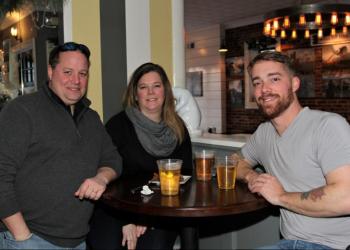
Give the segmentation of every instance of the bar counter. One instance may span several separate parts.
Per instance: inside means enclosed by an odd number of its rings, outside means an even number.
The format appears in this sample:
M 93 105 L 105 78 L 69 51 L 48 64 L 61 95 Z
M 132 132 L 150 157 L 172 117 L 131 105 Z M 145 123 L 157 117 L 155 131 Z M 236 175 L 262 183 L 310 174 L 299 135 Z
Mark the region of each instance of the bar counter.
M 203 133 L 203 134 L 199 136 L 195 136 L 191 137 L 191 141 L 196 145 L 202 144 L 218 146 L 224 147 L 241 148 L 243 147 L 251 135 L 249 134 L 219 134 L 207 133 Z

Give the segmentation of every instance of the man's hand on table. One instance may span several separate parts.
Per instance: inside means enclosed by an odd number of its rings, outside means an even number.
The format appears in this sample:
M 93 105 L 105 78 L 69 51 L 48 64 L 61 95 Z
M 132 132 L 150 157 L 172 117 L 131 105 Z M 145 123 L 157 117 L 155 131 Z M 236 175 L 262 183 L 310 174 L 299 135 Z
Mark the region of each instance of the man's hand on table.
M 75 196 L 82 200 L 83 198 L 94 200 L 98 200 L 106 189 L 107 185 L 107 181 L 100 177 L 98 176 L 94 176 L 96 177 L 89 178 L 85 180 L 84 181 L 79 188 L 75 193 Z
M 276 177 L 272 176 L 268 174 L 260 174 L 256 173 L 256 175 L 252 175 L 249 179 L 248 184 L 249 190 L 254 193 L 257 193 L 262 196 L 269 202 L 274 205 L 281 205 L 280 202 L 280 197 L 286 193 L 283 187 Z

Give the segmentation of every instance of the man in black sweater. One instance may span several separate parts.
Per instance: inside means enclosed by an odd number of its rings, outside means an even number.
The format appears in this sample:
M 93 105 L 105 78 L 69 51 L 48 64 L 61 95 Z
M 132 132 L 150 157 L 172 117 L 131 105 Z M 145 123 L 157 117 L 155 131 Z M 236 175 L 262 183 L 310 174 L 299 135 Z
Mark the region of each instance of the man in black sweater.
M 17 98 L 9 103 L 0 113 L 0 249 L 47 249 L 60 248 L 85 249 L 85 239 L 89 229 L 88 223 L 92 213 L 93 207 L 91 200 L 98 200 L 105 190 L 107 184 L 121 174 L 121 160 L 97 113 L 89 108 L 90 102 L 85 96 L 87 88 L 90 62 L 89 63 L 90 50 L 84 45 L 71 42 L 55 47 L 50 55 L 48 71 L 49 83 L 35 93 Z

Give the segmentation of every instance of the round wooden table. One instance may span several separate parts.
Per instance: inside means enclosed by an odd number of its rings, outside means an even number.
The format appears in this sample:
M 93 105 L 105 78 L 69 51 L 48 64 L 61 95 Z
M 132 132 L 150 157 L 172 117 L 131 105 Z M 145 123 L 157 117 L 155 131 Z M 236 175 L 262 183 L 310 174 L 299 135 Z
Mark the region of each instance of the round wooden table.
M 192 177 L 187 183 L 181 185 L 179 195 L 175 196 L 167 196 L 161 195 L 159 186 L 151 184 L 150 187 L 154 192 L 151 196 L 145 196 L 140 193 L 142 186 L 148 183 L 149 177 L 143 177 L 121 178 L 110 184 L 102 197 L 102 201 L 111 207 L 129 212 L 153 216 L 182 217 L 193 217 L 191 218 L 218 216 L 240 214 L 255 211 L 267 207 L 269 203 L 263 198 L 250 192 L 245 183 L 237 182 L 234 190 L 224 190 L 218 189 L 216 177 L 207 182 L 199 181 Z M 181 237 L 181 244 L 183 249 L 198 249 L 198 234 L 197 230 L 193 230 L 193 228 L 184 228 L 184 231 L 189 232 L 193 236 L 185 238 Z

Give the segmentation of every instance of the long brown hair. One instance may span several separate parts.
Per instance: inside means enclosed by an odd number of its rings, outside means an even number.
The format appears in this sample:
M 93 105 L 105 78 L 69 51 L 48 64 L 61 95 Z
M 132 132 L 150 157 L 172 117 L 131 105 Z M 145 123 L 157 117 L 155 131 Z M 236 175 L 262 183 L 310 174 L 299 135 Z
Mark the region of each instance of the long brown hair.
M 134 107 L 139 109 L 139 105 L 136 99 L 138 82 L 142 76 L 150 72 L 154 72 L 158 73 L 161 79 L 162 83 L 164 87 L 164 94 L 165 98 L 163 104 L 161 117 L 165 124 L 172 129 L 181 145 L 185 135 L 185 131 L 184 124 L 182 120 L 177 113 L 175 109 L 175 101 L 174 96 L 172 91 L 172 87 L 165 71 L 160 65 L 149 62 L 141 65 L 133 72 L 123 99 L 124 108 L 129 107 Z

